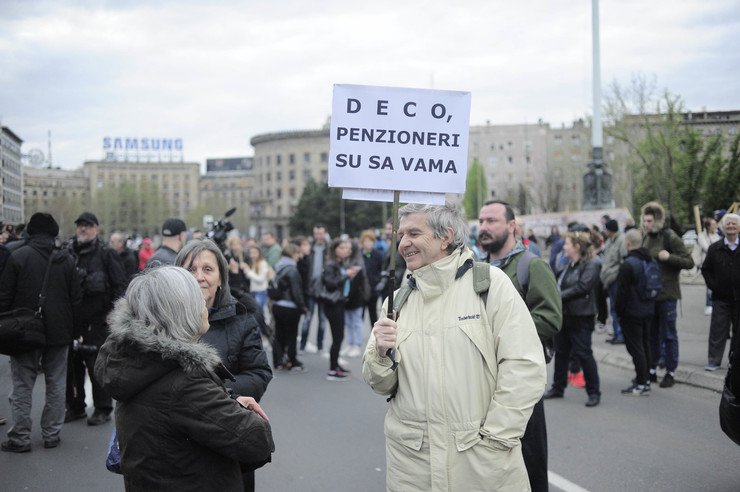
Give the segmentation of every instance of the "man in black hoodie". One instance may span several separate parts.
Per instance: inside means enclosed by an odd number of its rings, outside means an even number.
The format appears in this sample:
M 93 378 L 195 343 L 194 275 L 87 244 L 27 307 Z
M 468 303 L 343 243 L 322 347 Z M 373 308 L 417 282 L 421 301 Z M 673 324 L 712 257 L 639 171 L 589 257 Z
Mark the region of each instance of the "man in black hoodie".
M 46 389 L 46 403 L 41 419 L 42 437 L 46 448 L 56 447 L 60 441 L 59 435 L 64 421 L 65 411 L 65 394 L 68 348 L 72 339 L 73 317 L 74 307 L 81 302 L 82 293 L 73 258 L 65 251 L 55 250 L 54 240 L 60 229 L 51 214 L 37 213 L 31 217 L 28 226 L 29 241 L 12 253 L 0 278 L 0 313 L 22 307 L 36 310 L 50 256 L 52 257 L 47 286 L 46 299 L 42 306 L 46 331 L 46 344 L 44 348 L 10 357 L 13 388 L 10 396 L 13 424 L 8 433 L 9 439 L 2 443 L 1 450 L 11 452 L 27 452 L 31 450 L 31 398 L 39 366 L 43 369 Z
M 640 229 L 630 229 L 625 233 L 624 244 L 629 253 L 619 267 L 616 283 L 617 287 L 615 303 L 615 308 L 622 330 L 627 351 L 631 356 L 635 366 L 636 376 L 632 385 L 622 390 L 622 395 L 633 396 L 648 396 L 650 391 L 650 383 L 648 369 L 651 363 L 650 342 L 650 325 L 652 316 L 655 309 L 655 301 L 646 301 L 639 296 L 638 290 L 643 272 L 643 263 L 652 261 L 651 255 L 645 248 L 641 247 L 643 239 Z

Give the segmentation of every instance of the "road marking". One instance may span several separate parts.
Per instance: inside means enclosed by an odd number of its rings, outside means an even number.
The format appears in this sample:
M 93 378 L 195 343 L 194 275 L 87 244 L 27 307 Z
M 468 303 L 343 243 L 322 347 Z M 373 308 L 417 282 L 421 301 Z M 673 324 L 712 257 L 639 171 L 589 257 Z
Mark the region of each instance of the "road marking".
M 561 490 L 565 492 L 588 492 L 588 490 L 576 484 L 553 472 L 548 470 L 548 479 L 549 483 Z

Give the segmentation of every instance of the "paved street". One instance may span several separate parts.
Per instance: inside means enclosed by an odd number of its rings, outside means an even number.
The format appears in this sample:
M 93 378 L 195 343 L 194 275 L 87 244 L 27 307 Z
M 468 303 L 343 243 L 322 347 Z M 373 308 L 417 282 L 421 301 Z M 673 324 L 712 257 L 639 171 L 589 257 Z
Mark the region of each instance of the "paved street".
M 603 397 L 601 406 L 591 409 L 584 407 L 585 391 L 569 388 L 564 399 L 546 402 L 553 490 L 627 491 L 638 490 L 665 491 L 738 491 L 740 449 L 722 434 L 717 418 L 718 392 L 681 383 L 670 389 L 655 388 L 649 397 L 633 398 L 621 396 L 618 391 L 628 383 L 633 373 L 617 366 L 624 346 L 610 347 L 595 336 L 595 346 L 606 361 L 599 363 Z M 354 376 L 347 382 L 329 382 L 324 379 L 329 361 L 320 355 L 308 354 L 302 357 L 310 371 L 305 374 L 277 374 L 262 402 L 271 419 L 277 448 L 272 462 L 257 472 L 257 490 L 293 491 L 384 491 L 385 460 L 382 421 L 386 406 L 385 398 L 374 394 L 359 378 L 359 359 L 348 360 Z M 89 427 L 82 421 L 65 426 L 62 447 L 52 450 L 42 449 L 39 429 L 34 430 L 33 452 L 22 455 L 0 453 L 1 491 L 35 490 L 123 490 L 121 478 L 105 470 L 104 457 L 112 425 Z M 679 322 L 683 366 L 689 375 L 703 371 L 709 318 L 693 309 L 703 306 L 703 286 L 684 286 L 683 318 Z M 7 394 L 10 388 L 9 365 L 4 356 L 0 360 L 0 393 Z M 0 399 L 0 415 L 9 416 L 7 398 Z M 40 401 L 43 382 L 37 382 L 36 401 Z M 41 408 L 34 407 L 34 418 L 37 423 Z

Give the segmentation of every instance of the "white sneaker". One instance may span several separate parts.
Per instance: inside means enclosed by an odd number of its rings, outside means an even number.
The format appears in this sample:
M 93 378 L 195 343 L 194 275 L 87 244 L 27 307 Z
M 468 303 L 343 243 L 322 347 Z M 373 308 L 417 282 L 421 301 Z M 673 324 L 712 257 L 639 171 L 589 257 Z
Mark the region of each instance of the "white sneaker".
M 317 346 L 311 342 L 307 342 L 305 348 L 303 352 L 308 353 L 314 354 L 318 352 Z
M 705 316 L 711 316 L 712 312 L 712 306 L 705 306 L 704 313 Z
M 597 334 L 602 334 L 606 332 L 607 328 L 605 324 L 604 323 L 596 322 L 595 326 L 595 330 Z

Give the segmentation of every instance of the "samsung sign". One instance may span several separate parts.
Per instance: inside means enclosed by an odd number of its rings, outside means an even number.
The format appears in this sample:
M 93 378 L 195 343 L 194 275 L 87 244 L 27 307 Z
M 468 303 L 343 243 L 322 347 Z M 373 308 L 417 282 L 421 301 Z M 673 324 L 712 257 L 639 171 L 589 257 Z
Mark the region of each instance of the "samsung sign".
M 183 142 L 181 138 L 147 138 L 125 137 L 103 137 L 103 149 L 106 160 L 110 160 L 114 161 L 121 160 L 142 160 L 146 161 L 157 160 L 165 160 L 169 161 L 178 160 L 182 160 Z

